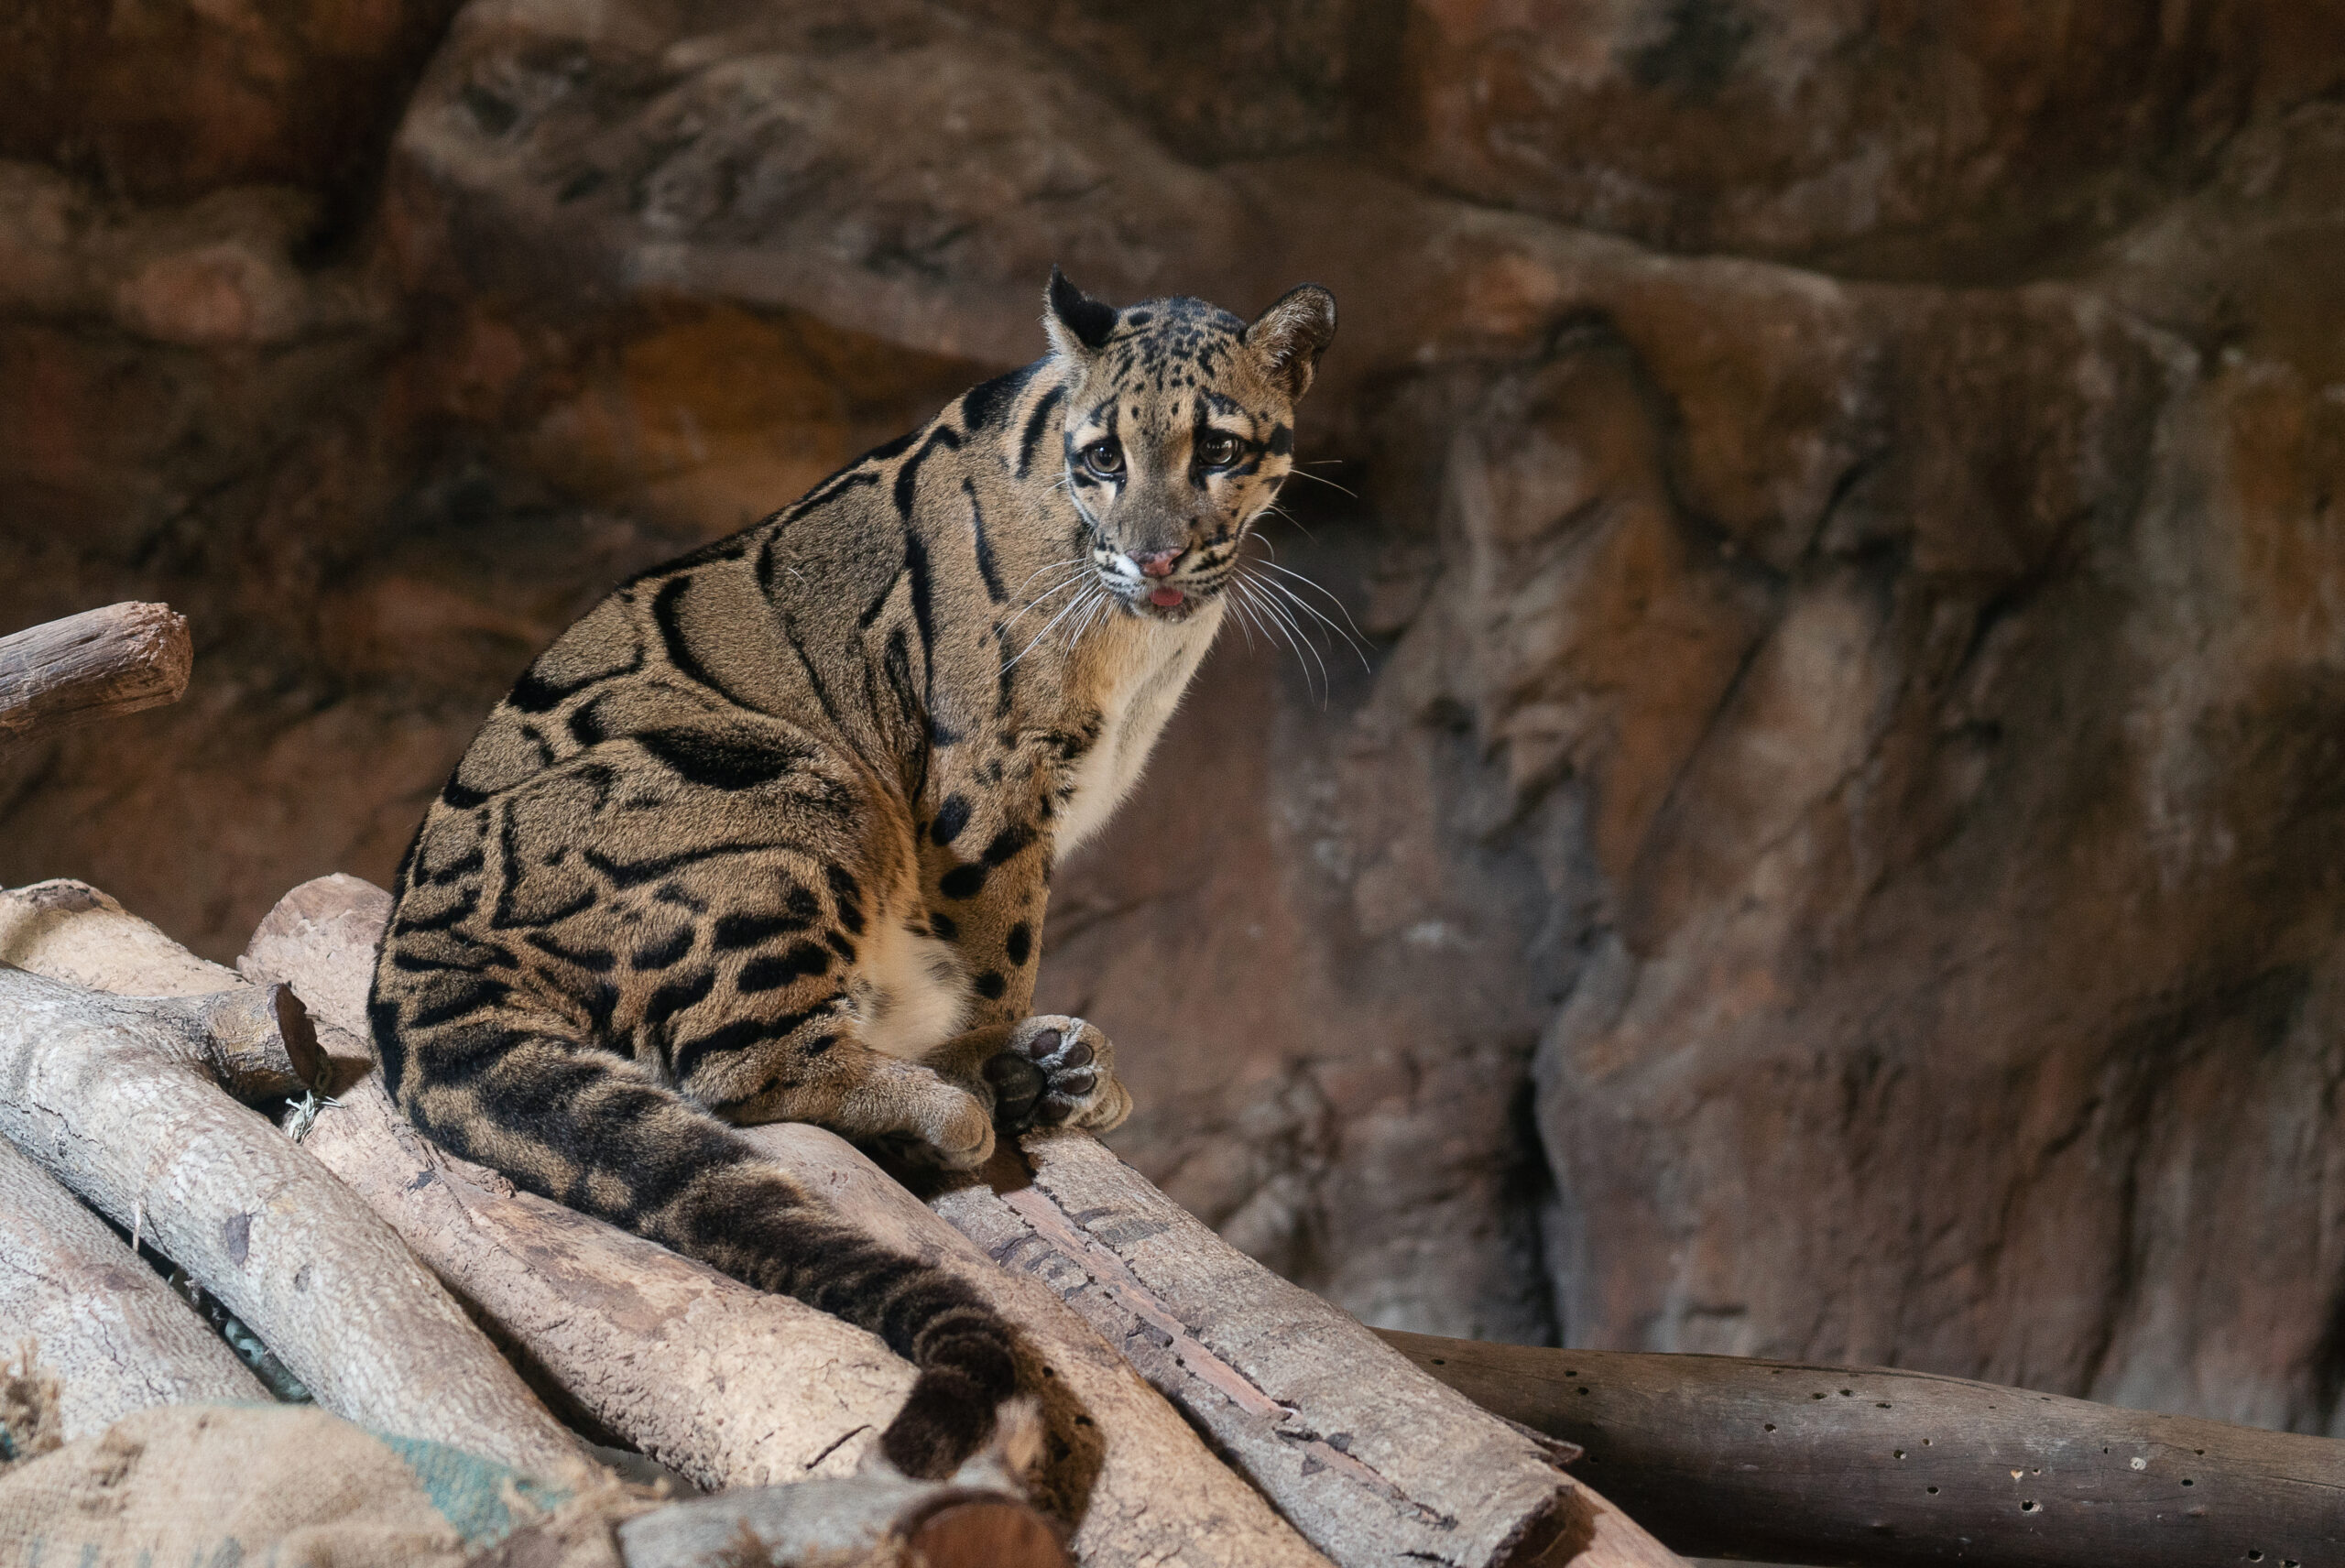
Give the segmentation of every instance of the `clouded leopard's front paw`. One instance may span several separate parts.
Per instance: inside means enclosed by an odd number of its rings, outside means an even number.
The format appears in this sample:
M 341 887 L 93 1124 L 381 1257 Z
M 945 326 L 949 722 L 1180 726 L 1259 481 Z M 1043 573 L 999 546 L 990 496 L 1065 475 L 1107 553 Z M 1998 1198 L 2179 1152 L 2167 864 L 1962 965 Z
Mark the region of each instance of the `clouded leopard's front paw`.
M 903 1064 L 902 1070 L 888 1075 L 874 1097 L 886 1101 L 885 1126 L 864 1135 L 864 1141 L 907 1165 L 963 1171 L 982 1167 L 994 1152 L 995 1131 L 992 1118 L 979 1098 L 922 1068 Z
M 1082 1019 L 1048 1014 L 1027 1018 L 1012 1031 L 1008 1048 L 986 1062 L 983 1073 L 996 1094 L 995 1122 L 1005 1130 L 1014 1131 L 1036 1125 L 1064 1125 L 1104 1133 L 1121 1124 L 1131 1111 L 1131 1097 L 1114 1073 L 1114 1048 L 1104 1033 Z

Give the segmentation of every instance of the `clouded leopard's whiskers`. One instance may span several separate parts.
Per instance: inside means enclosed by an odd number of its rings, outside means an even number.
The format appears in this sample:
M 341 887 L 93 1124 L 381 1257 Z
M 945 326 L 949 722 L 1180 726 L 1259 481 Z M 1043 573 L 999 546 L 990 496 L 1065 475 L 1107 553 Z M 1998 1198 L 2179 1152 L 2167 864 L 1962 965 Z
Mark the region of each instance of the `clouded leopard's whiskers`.
M 1084 557 L 1077 556 L 1066 559 L 1047 561 L 1031 572 L 1018 586 L 1017 591 L 1021 592 L 1036 578 L 1053 571 L 1082 568 L 1090 564 Z
M 1316 534 L 1283 506 L 1272 503 L 1265 506 L 1258 516 L 1274 516 L 1294 527 L 1307 539 L 1316 543 Z M 1258 530 L 1250 537 L 1262 538 L 1267 545 L 1269 539 Z
M 1039 608 L 1050 599 L 1083 583 L 1091 573 L 1087 563 L 1078 563 L 1082 569 L 1072 572 L 1037 596 L 1002 625 L 1001 633 L 1005 635 L 1020 621 Z
M 1312 666 L 1316 664 L 1319 672 L 1323 703 L 1329 700 L 1331 686 L 1324 663 L 1301 634 L 1294 622 L 1276 603 L 1258 595 L 1259 582 L 1249 579 L 1241 579 L 1232 583 L 1233 589 L 1264 615 L 1265 630 L 1275 634 L 1295 654 L 1308 690 L 1311 683 Z
M 1005 673 L 1013 668 L 1057 626 L 1074 612 L 1094 604 L 1096 597 L 1104 595 L 1107 591 L 1095 581 L 1089 583 L 1085 593 L 1079 594 L 1038 632 L 1020 651 L 1002 667 Z
M 1303 584 L 1328 599 L 1344 617 L 1345 625 L 1339 626 L 1282 584 L 1265 579 L 1264 585 L 1277 591 L 1289 600 L 1313 615 L 1352 646 L 1364 669 L 1372 673 L 1372 667 L 1367 656 L 1367 643 L 1343 602 L 1321 584 L 1274 561 L 1266 561 L 1260 563 Z
M 1295 464 L 1288 470 L 1292 476 L 1306 478 L 1336 489 L 1348 496 L 1358 500 L 1357 494 L 1335 481 L 1307 472 L 1307 464 Z

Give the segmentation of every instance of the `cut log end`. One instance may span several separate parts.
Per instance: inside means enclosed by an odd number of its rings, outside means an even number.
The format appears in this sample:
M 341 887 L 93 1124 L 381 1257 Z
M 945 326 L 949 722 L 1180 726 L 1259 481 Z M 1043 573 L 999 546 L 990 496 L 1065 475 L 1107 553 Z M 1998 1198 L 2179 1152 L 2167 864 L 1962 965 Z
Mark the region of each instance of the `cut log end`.
M 186 619 L 162 604 L 126 602 L 37 626 L 0 639 L 0 742 L 38 738 L 87 722 L 174 702 L 183 694 L 191 673 L 192 651 Z
M 222 1084 L 239 1098 L 250 1101 L 291 1095 L 323 1083 L 327 1061 L 306 1007 L 289 984 L 279 982 L 213 995 L 202 999 L 202 1049 Z

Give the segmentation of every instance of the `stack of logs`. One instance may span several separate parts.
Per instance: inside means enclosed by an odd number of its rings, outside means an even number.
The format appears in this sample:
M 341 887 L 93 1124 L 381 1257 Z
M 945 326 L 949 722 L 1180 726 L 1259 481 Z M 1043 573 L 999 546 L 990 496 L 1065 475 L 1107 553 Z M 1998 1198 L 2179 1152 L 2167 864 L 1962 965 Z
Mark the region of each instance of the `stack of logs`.
M 1630 1565 L 1682 1562 L 1561 1467 L 1576 1450 L 1485 1412 L 1344 1314 L 1236 1253 L 1085 1134 L 1034 1133 L 978 1181 L 921 1201 L 841 1139 L 805 1125 L 758 1129 L 760 1149 L 867 1232 L 968 1279 L 1021 1334 L 1021 1380 L 1042 1404 L 1042 1457 L 1025 1477 L 979 1466 L 938 1487 L 878 1476 L 866 1460 L 913 1377 L 875 1337 L 791 1300 L 763 1294 L 436 1150 L 399 1117 L 373 1073 L 363 1006 L 388 895 L 340 875 L 295 887 L 261 923 L 234 971 L 198 959 L 93 887 L 58 881 L 0 894 L 0 1317 L 31 1332 L 60 1383 L 69 1440 L 151 1403 L 265 1398 L 254 1377 L 133 1247 L 148 1247 L 193 1279 L 333 1412 L 376 1431 L 445 1443 L 540 1475 L 577 1465 L 580 1433 L 638 1450 L 714 1495 L 630 1520 L 619 1537 L 631 1568 L 714 1561 L 747 1521 L 777 1563 L 857 1537 L 909 1539 L 933 1564 L 1056 1563 L 1063 1547 L 1085 1565 Z M 188 677 L 185 626 L 160 606 L 120 605 L 0 641 L 0 733 L 16 734 L 173 699 Z
M 1032 1133 L 976 1181 L 921 1200 L 832 1134 L 797 1124 L 755 1129 L 761 1150 L 873 1236 L 961 1275 L 1021 1331 L 1022 1380 L 1042 1404 L 1042 1459 L 1025 1475 L 989 1456 L 942 1486 L 884 1475 L 867 1461 L 913 1375 L 872 1336 L 791 1300 L 764 1295 L 436 1150 L 398 1116 L 374 1074 L 363 1006 L 388 896 L 339 875 L 297 887 L 263 920 L 234 970 L 202 961 L 93 887 L 62 881 L 0 893 L 0 1331 L 38 1341 L 69 1441 L 152 1404 L 267 1399 L 262 1384 L 138 1253 L 166 1258 L 250 1332 L 329 1410 L 376 1431 L 444 1443 L 541 1475 L 575 1472 L 585 1437 L 638 1450 L 713 1495 L 640 1514 L 616 1531 L 628 1568 L 737 1563 L 745 1530 L 772 1563 L 878 1561 L 955 1564 L 1229 1564 L 1236 1568 L 1678 1564 L 1684 1562 L 1563 1466 L 1590 1469 L 1679 1550 L 1883 1567 L 1955 1560 L 2014 1568 L 2345 1563 L 2345 1443 L 2133 1412 L 1923 1374 L 1707 1357 L 1546 1351 L 1371 1333 L 1236 1252 L 1085 1134 Z M 0 742 L 176 699 L 191 668 L 185 625 L 162 606 L 125 604 L 0 639 Z

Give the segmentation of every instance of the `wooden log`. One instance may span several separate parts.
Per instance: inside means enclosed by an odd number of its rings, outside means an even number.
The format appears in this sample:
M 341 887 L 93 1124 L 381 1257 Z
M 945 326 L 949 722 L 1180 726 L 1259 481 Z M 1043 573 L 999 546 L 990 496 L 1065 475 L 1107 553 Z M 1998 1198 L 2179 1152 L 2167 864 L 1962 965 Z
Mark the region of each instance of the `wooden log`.
M 99 1432 L 121 1416 L 153 1405 L 192 1402 L 267 1403 L 268 1392 L 189 1306 L 108 1227 L 13 1145 L 0 1141 L 0 1347 L 36 1343 L 43 1369 L 60 1380 L 62 1441 Z
M 2150 1413 L 1926 1373 L 1699 1356 L 1541 1349 L 1393 1333 L 1384 1337 L 1429 1373 L 1498 1413 L 1585 1447 L 1584 1465 L 1661 1538 L 1685 1552 L 1887 1568 L 1958 1561 L 1988 1568 L 2191 1568 L 2225 1562 L 2296 1568 L 2345 1561 L 2345 1442 Z
M 1085 1568 L 1169 1563 L 1270 1568 L 1326 1563 L 1259 1495 L 1209 1454 L 1188 1425 L 1093 1327 L 1063 1303 L 1051 1283 L 1023 1269 L 1005 1268 L 846 1142 L 820 1127 L 783 1123 L 744 1129 L 750 1142 L 812 1188 L 849 1222 L 891 1247 L 951 1269 L 1020 1330 L 1021 1382 L 1041 1390 L 1053 1453 L 1038 1484 L 1038 1500 L 1055 1516 L 1076 1521 L 1071 1547 Z
M 0 962 L 118 996 L 188 996 L 236 989 L 245 984 L 233 969 L 197 957 L 150 922 L 128 912 L 113 898 L 85 882 L 57 878 L 0 892 Z
M 1036 1495 L 1045 1510 L 1074 1525 L 1073 1550 L 1086 1568 L 1223 1564 L 1230 1568 L 1325 1568 L 1325 1561 L 1206 1450 L 1188 1426 L 1040 1281 L 1003 1270 L 846 1143 L 814 1127 L 786 1126 L 751 1129 L 751 1139 L 878 1240 L 954 1269 L 1020 1328 L 1027 1385 L 1041 1389 L 1049 1436 Z M 620 1433 L 691 1475 L 694 1454 L 734 1440 L 722 1433 L 686 1434 L 682 1418 L 655 1429 L 627 1405 L 671 1397 L 656 1383 L 691 1373 L 631 1367 L 651 1334 L 699 1333 L 707 1362 L 726 1377 L 749 1377 L 787 1343 L 744 1308 L 704 1307 L 706 1328 L 682 1323 L 647 1274 L 629 1281 L 615 1262 L 576 1263 L 590 1247 L 597 1259 L 634 1258 L 643 1244 L 549 1203 L 529 1221 L 567 1237 L 559 1250 L 515 1245 L 503 1263 L 482 1238 L 538 1201 L 513 1193 L 510 1208 L 492 1208 L 478 1185 L 492 1179 L 434 1153 L 436 1175 L 415 1192 L 463 1208 L 464 1225 L 438 1224 L 446 1244 L 412 1232 L 428 1257 L 455 1258 L 456 1244 L 484 1248 L 459 1287 L 528 1343 L 543 1339 L 519 1309 L 526 1290 L 574 1289 L 581 1298 L 603 1291 L 615 1320 L 604 1377 L 616 1386 L 594 1407 Z M 263 921 L 239 966 L 253 976 L 290 979 L 316 1005 L 331 1051 L 337 1025 L 363 1028 L 366 981 L 389 904 L 388 896 L 353 877 L 332 877 L 298 887 Z M 322 1115 L 311 1140 L 372 1127 L 365 1136 L 388 1140 L 387 1103 L 370 1082 L 344 1095 L 347 1111 Z M 911 1371 L 889 1357 L 898 1377 L 848 1443 L 867 1447 L 909 1386 Z M 704 1301 L 718 1299 L 706 1272 L 654 1247 L 663 1269 L 689 1270 Z M 387 1163 L 388 1177 L 365 1176 L 367 1192 L 412 1184 L 419 1167 Z M 803 1313 L 800 1304 L 758 1296 L 768 1312 Z M 868 1337 L 825 1317 L 825 1334 Z M 513 1278 L 535 1269 L 555 1277 L 551 1284 Z M 727 1474 L 755 1476 L 748 1464 Z
M 739 1490 L 673 1505 L 622 1522 L 616 1534 L 626 1568 L 734 1568 L 742 1563 L 924 1563 L 926 1568 L 1063 1568 L 1066 1559 L 1056 1535 L 1033 1510 L 997 1493 L 883 1475 Z
M 333 1093 L 373 1072 L 374 1061 L 365 1012 L 376 953 L 392 906 L 388 893 L 360 878 L 333 873 L 304 883 L 289 891 L 259 923 L 236 964 L 236 973 L 249 981 L 291 981 L 314 1017 L 333 1026 L 321 1032 L 321 1047 L 328 1064 L 325 1071 Z
M 1567 1561 L 1593 1568 L 1679 1561 L 1591 1488 L 1561 1473 L 1565 1453 L 1481 1410 L 1420 1371 L 1347 1314 L 1238 1252 L 1085 1133 L 1045 1128 L 998 1159 L 987 1181 L 941 1193 L 933 1206 L 997 1259 L 1040 1278 L 1139 1367 L 1319 1548 L 1345 1568 L 1444 1563 L 1473 1568 Z
M 176 702 L 184 692 L 191 670 L 191 646 L 185 619 L 163 604 L 125 602 L 47 623 L 0 638 L 0 745 L 57 733 L 80 724 Z
M 13 967 L 0 967 L 0 1133 L 116 1224 L 150 1239 L 257 1334 L 331 1410 L 377 1430 L 452 1443 L 538 1474 L 566 1475 L 581 1462 L 576 1445 L 442 1288 L 359 1198 L 264 1118 L 231 1099 L 207 1077 L 207 1053 L 191 1039 L 217 998 L 117 998 Z
M 115 995 L 206 998 L 202 1026 L 186 1037 L 188 1046 L 204 1053 L 215 1078 L 240 1099 L 260 1100 L 297 1094 L 326 1074 L 326 1063 L 300 1001 L 284 987 L 256 989 L 232 969 L 198 958 L 150 923 L 128 912 L 114 898 L 84 882 L 58 879 L 0 891 L 0 961 L 39 975 Z

